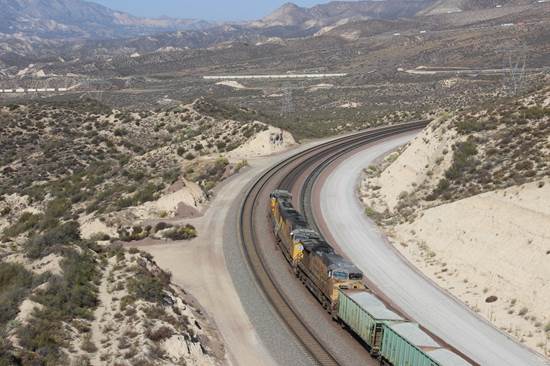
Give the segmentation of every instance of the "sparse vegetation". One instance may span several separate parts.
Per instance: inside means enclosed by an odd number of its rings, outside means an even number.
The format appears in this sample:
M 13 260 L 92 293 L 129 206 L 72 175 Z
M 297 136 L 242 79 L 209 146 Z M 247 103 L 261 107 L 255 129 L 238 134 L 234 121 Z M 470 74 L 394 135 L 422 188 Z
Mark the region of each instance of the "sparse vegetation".
M 451 166 L 444 175 L 449 179 L 455 181 L 459 179 L 464 177 L 465 173 L 474 169 L 479 162 L 474 158 L 477 153 L 477 150 L 474 142 L 471 138 L 470 140 L 456 144 L 454 150 L 453 162 Z
M 34 278 L 33 274 L 25 269 L 22 265 L 2 262 L 0 265 L 0 331 L 4 331 L 7 322 L 15 318 L 19 310 L 19 305 L 29 294 L 31 289 L 39 283 L 38 279 Z
M 33 235 L 26 243 L 25 248 L 27 257 L 34 259 L 48 255 L 53 251 L 55 251 L 55 247 L 60 247 L 67 244 L 78 242 L 80 239 L 80 226 L 76 221 L 71 221 L 47 230 L 42 233 Z
M 169 230 L 164 233 L 163 236 L 172 240 L 189 240 L 196 237 L 197 236 L 197 232 L 195 228 L 191 225 L 190 226 L 189 224 L 182 227 L 176 227 Z
M 142 266 L 138 266 L 137 268 L 134 268 L 134 275 L 128 279 L 127 286 L 130 295 L 137 299 L 142 299 L 149 302 L 161 303 L 165 297 L 165 289 L 170 283 L 170 274 L 160 271 L 155 275 Z
M 19 329 L 18 334 L 22 345 L 32 359 L 49 364 L 65 362 L 65 356 L 61 349 L 68 345 L 69 337 L 59 325 L 63 322 L 70 322 L 76 319 L 93 319 L 92 312 L 98 304 L 96 282 L 99 277 L 99 271 L 93 254 L 83 247 L 83 254 L 73 250 L 68 251 L 62 264 L 63 270 L 63 276 L 53 276 L 49 279 L 47 287 L 38 292 L 31 298 L 43 307 L 36 310 L 26 326 Z
M 160 328 L 152 330 L 153 329 L 148 329 L 146 333 L 147 338 L 155 342 L 159 342 L 171 337 L 174 333 L 172 329 L 166 326 L 165 326 L 160 327 Z

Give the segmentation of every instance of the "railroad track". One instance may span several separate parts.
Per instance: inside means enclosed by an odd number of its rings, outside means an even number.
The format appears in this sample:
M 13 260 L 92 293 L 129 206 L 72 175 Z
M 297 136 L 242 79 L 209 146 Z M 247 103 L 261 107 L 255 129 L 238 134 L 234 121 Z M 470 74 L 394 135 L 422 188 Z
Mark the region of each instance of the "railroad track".
M 301 319 L 293 305 L 291 298 L 286 297 L 266 263 L 268 259 L 264 256 L 259 244 L 262 238 L 258 233 L 254 224 L 254 216 L 259 215 L 266 215 L 268 212 L 260 212 L 259 207 L 262 200 L 267 201 L 273 187 L 282 189 L 291 190 L 306 170 L 314 166 L 313 172 L 308 176 L 301 190 L 300 199 L 303 214 L 307 214 L 312 184 L 326 166 L 343 155 L 366 144 L 391 136 L 419 129 L 426 125 L 427 121 L 417 121 L 409 123 L 374 129 L 343 137 L 324 143 L 303 151 L 269 169 L 258 178 L 247 192 L 239 212 L 239 231 L 244 252 L 249 265 L 258 283 L 268 300 L 289 329 L 297 338 L 315 363 L 325 366 L 341 364 L 336 357 L 320 339 L 309 325 Z

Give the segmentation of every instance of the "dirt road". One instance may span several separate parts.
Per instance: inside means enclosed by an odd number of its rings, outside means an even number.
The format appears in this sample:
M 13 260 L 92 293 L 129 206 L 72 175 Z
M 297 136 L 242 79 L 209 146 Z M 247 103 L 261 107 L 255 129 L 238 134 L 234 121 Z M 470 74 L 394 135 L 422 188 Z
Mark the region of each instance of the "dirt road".
M 287 364 L 309 366 L 311 361 L 268 304 L 247 267 L 237 235 L 237 214 L 244 188 L 260 171 L 288 155 L 288 153 L 280 156 L 252 160 L 250 168 L 226 181 L 218 189 L 215 197 L 203 217 L 182 221 L 183 224 L 189 222 L 196 226 L 199 236 L 192 241 L 176 242 L 163 244 L 139 245 L 140 249 L 150 252 L 162 268 L 171 272 L 175 283 L 181 286 L 195 297 L 213 319 L 224 340 L 227 353 L 227 365 L 270 365 Z

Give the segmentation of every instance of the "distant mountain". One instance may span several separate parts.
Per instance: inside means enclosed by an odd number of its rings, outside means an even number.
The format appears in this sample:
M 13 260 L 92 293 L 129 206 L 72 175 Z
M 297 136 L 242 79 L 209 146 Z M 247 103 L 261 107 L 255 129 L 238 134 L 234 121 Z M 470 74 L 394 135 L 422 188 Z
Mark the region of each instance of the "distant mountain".
M 108 60 L 116 56 L 128 57 L 132 55 L 131 62 L 135 63 L 138 56 L 152 53 L 162 56 L 187 49 L 228 48 L 238 43 L 244 47 L 269 44 L 274 48 L 285 45 L 288 39 L 327 35 L 351 41 L 376 34 L 405 32 L 414 33 L 421 29 L 436 27 L 464 26 L 478 22 L 494 20 L 494 22 L 507 23 L 534 16 L 523 12 L 529 9 L 538 15 L 543 4 L 533 0 L 393 0 L 371 1 L 337 1 L 306 8 L 289 3 L 262 19 L 254 22 L 213 24 L 194 20 L 156 19 L 139 18 L 82 0 L 0 0 L 0 73 L 17 74 L 30 64 L 53 64 L 70 60 L 99 59 Z M 523 2 L 532 2 L 532 6 L 517 6 Z
M 377 19 L 391 20 L 392 19 L 413 17 L 420 11 L 434 4 L 435 0 L 386 0 L 382 1 L 336 1 L 307 8 L 300 7 L 292 3 L 288 3 L 284 5 L 271 14 L 256 22 L 251 23 L 251 26 L 258 28 L 289 26 L 295 27 L 299 27 L 303 29 L 319 28 L 345 23 L 356 20 Z
M 489 9 L 493 9 L 503 7 L 508 7 L 522 5 L 527 5 L 536 1 L 531 0 L 437 0 L 430 6 L 420 11 L 418 15 L 432 15 L 467 11 L 471 11 Z
M 130 37 L 168 31 L 204 29 L 213 25 L 207 22 L 188 19 L 174 19 L 168 18 L 152 19 L 135 17 L 126 13 L 112 10 L 98 4 L 80 0 L 0 0 L 0 33 L 20 37 L 36 37 L 54 39 L 92 39 Z

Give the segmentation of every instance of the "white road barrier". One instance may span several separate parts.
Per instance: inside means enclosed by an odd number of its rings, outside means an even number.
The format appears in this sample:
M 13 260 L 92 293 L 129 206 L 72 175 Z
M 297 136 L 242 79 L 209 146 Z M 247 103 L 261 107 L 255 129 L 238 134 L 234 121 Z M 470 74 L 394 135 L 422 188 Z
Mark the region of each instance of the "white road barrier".
M 295 74 L 255 75 L 221 75 L 203 76 L 203 79 L 208 80 L 221 80 L 254 79 L 300 79 L 307 78 L 311 79 L 322 78 L 326 78 L 343 77 L 348 75 L 345 73 L 335 73 L 333 74 Z
M 54 92 L 66 92 L 70 90 L 72 88 L 23 88 L 20 87 L 16 88 L 4 89 L 0 88 L 0 93 L 35 93 Z

